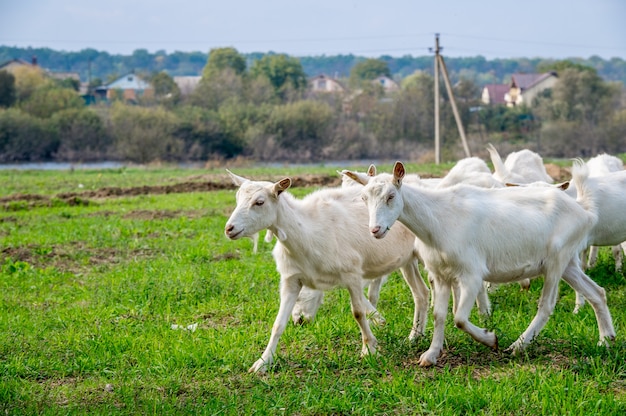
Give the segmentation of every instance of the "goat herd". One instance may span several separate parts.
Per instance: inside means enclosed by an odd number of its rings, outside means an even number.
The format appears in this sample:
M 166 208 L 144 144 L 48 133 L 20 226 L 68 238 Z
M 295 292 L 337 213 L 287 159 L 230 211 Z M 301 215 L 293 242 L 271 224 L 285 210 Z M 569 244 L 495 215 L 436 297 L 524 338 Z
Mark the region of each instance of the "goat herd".
M 537 313 L 528 327 L 508 349 L 513 354 L 522 351 L 543 328 L 555 307 L 560 279 L 565 280 L 576 292 L 576 313 L 587 299 L 595 312 L 601 344 L 607 344 L 616 337 L 604 290 L 586 275 L 587 257 L 581 254 L 590 249 L 590 260 L 594 262 L 596 246 L 614 246 L 617 267 L 621 268 L 622 248 L 626 239 L 626 172 L 619 158 L 604 154 L 585 162 L 578 160 L 573 161 L 571 181 L 555 185 L 538 154 L 529 150 L 510 153 L 504 162 L 494 147 L 488 146 L 495 173 L 480 158 L 472 157 L 461 160 L 441 179 L 422 179 L 417 175 L 407 175 L 403 164 L 397 161 L 391 173 L 377 174 L 373 164 L 367 173 L 342 170 L 342 187 L 318 190 L 299 200 L 287 192 L 292 180 L 285 178 L 275 183 L 249 180 L 228 172 L 238 189 L 235 208 L 224 227 L 227 238 L 253 237 L 266 228 L 278 240 L 272 252 L 281 277 L 279 309 L 266 350 L 248 371 L 264 372 L 272 365 L 279 339 L 291 316 L 294 322 L 312 320 L 321 304 L 324 291 L 338 286 L 348 288 L 352 311 L 362 333 L 362 354 L 376 354 L 377 341 L 369 325 L 385 321 L 376 308 L 380 288 L 389 273 L 400 268 L 414 299 L 414 315 L 409 339 L 414 340 L 424 333 L 430 303 L 433 308 L 434 329 L 430 347 L 418 359 L 421 366 L 434 366 L 443 348 L 445 323 L 451 293 L 455 325 L 476 340 L 494 349 L 499 346 L 495 334 L 470 322 L 469 317 L 475 301 L 483 314 L 490 314 L 486 285 L 516 282 L 526 286 L 531 278 L 545 276 Z M 431 289 L 431 293 L 419 273 L 418 260 L 423 262 Z M 363 292 L 368 284 L 368 298 Z

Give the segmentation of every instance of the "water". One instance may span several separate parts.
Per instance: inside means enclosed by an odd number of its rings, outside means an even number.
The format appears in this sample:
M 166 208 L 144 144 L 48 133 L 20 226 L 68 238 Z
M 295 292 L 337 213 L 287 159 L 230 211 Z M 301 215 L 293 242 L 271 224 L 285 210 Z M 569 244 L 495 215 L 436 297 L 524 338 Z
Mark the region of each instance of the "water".
M 76 163 L 54 162 L 23 163 L 7 164 L 0 164 L 0 170 L 69 170 L 76 169 L 74 170 L 87 169 L 112 169 L 124 167 L 126 164 L 119 162 L 106 161 L 104 162 Z
M 77 170 L 100 169 L 115 169 L 124 167 L 129 165 L 127 163 L 110 161 L 105 161 L 101 162 L 74 163 L 68 162 L 44 162 L 24 163 L 0 164 L 0 170 Z M 356 160 L 334 160 L 316 163 L 301 163 L 279 162 L 257 162 L 256 165 L 262 167 L 270 167 L 274 168 L 291 167 L 324 166 L 328 167 L 343 168 L 357 166 L 368 166 L 372 163 L 376 164 L 383 163 L 393 163 L 388 161 Z M 202 162 L 181 162 L 176 165 L 181 168 L 203 168 L 206 164 Z

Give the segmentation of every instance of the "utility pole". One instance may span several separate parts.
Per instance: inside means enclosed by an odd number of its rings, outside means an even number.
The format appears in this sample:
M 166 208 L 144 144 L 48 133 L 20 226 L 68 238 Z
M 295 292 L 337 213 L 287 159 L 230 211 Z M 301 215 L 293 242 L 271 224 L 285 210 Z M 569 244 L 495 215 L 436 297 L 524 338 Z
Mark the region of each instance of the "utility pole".
M 434 107 L 435 129 L 435 162 L 437 165 L 441 163 L 440 156 L 440 128 L 439 105 L 440 101 L 439 96 L 439 54 L 440 50 L 439 43 L 439 35 L 437 32 L 435 40 L 435 49 L 434 72 Z
M 471 153 L 468 146 L 464 130 L 456 104 L 448 74 L 443 57 L 440 53 L 442 49 L 439 44 L 439 35 L 437 32 L 435 39 L 435 65 L 434 69 L 435 111 L 435 163 L 440 164 L 440 147 L 439 114 L 439 71 L 441 69 L 445 84 L 450 100 L 453 112 L 459 133 L 461 137 L 462 143 L 465 151 L 466 157 L 470 157 Z

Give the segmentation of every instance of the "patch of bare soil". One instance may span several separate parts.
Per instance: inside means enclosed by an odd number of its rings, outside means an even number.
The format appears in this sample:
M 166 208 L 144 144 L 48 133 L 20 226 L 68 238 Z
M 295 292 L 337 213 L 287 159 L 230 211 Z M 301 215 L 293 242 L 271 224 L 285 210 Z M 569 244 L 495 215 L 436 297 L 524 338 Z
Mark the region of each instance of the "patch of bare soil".
M 134 257 L 148 257 L 152 254 L 146 249 L 125 250 L 123 251 L 112 248 L 99 248 L 87 247 L 84 243 L 77 242 L 69 246 L 56 245 L 51 247 L 45 247 L 33 244 L 19 247 L 6 247 L 0 251 L 0 263 L 4 264 L 9 257 L 15 262 L 25 262 L 36 268 L 42 269 L 52 267 L 64 272 L 79 273 L 96 266 L 115 264 L 119 263 L 123 258 Z
M 148 210 L 136 210 L 127 213 L 122 217 L 126 219 L 147 220 L 153 220 L 166 219 L 177 218 L 183 216 L 189 218 L 198 218 L 202 216 L 204 211 L 196 211 L 168 210 L 158 210 L 154 211 Z
M 116 187 L 105 187 L 95 190 L 60 193 L 52 197 L 34 194 L 18 194 L 0 197 L 0 205 L 5 211 L 9 211 L 44 206 L 51 206 L 59 202 L 72 206 L 81 205 L 88 205 L 95 200 L 152 194 L 167 194 L 216 191 L 236 188 L 226 175 L 202 175 L 200 176 L 190 177 L 188 181 L 167 185 L 146 185 L 126 188 Z M 314 187 L 339 186 L 341 182 L 339 175 L 320 175 L 311 174 L 291 176 L 293 187 Z M 571 169 L 553 164 L 546 164 L 547 173 L 558 182 L 571 179 Z M 420 174 L 424 178 L 432 177 L 432 175 Z M 275 180 L 280 180 L 279 176 Z
M 38 194 L 16 194 L 0 198 L 0 205 L 7 211 L 29 208 L 54 205 L 57 200 L 70 206 L 83 205 L 88 205 L 95 200 L 118 197 L 123 197 L 153 194 L 167 194 L 201 192 L 208 192 L 235 188 L 230 179 L 222 175 L 207 175 L 202 177 L 194 178 L 196 180 L 167 185 L 141 186 L 124 188 L 118 187 L 104 187 L 97 190 L 91 190 L 79 192 L 72 192 L 60 193 L 52 197 Z M 292 177 L 293 187 L 305 187 L 338 186 L 341 181 L 338 176 L 318 175 L 301 175 Z

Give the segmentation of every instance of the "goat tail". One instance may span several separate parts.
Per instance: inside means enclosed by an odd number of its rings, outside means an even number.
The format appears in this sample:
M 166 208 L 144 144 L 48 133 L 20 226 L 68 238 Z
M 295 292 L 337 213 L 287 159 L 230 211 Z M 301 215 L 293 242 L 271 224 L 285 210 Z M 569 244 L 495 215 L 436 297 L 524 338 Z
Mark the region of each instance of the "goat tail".
M 597 215 L 597 208 L 595 204 L 595 200 L 592 189 L 589 185 L 587 181 L 590 173 L 587 164 L 582 159 L 578 158 L 573 160 L 572 175 L 572 181 L 574 184 L 577 191 L 577 201 L 585 210 Z
M 490 143 L 489 143 L 487 147 L 488 152 L 489 152 L 492 163 L 493 164 L 495 173 L 503 180 L 509 175 L 509 172 L 505 166 L 496 148 Z

